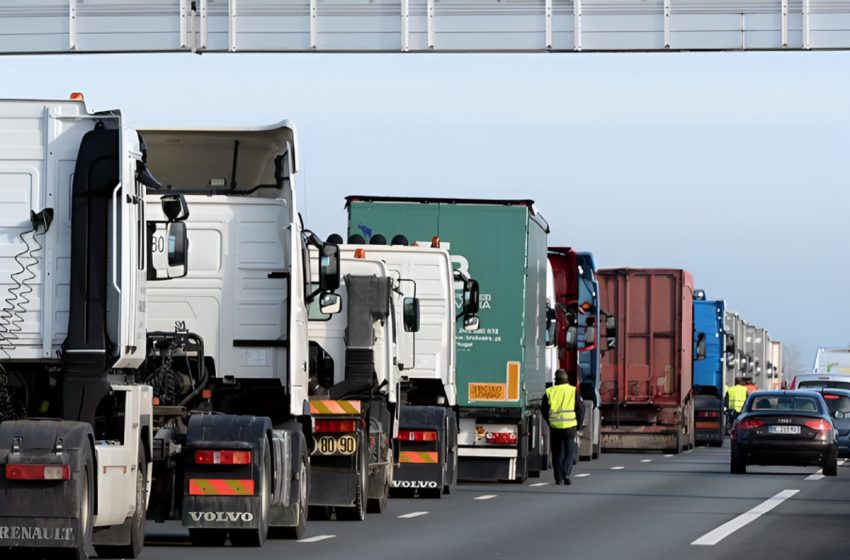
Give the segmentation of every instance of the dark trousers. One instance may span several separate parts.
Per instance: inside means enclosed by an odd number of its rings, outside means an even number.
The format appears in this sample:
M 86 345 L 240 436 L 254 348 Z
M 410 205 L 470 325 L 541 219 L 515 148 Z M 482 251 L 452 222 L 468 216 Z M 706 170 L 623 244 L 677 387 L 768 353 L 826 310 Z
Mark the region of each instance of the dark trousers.
M 557 482 L 564 480 L 570 476 L 577 452 L 577 446 L 575 441 L 577 428 L 558 429 L 550 427 L 551 441 L 551 448 L 553 460 L 554 477 Z

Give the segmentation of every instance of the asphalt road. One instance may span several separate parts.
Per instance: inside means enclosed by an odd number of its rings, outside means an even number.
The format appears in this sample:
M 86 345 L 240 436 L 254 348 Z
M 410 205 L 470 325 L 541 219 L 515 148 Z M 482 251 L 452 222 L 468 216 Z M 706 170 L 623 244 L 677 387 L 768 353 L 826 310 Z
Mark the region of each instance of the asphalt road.
M 568 558 L 572 560 L 622 558 L 630 560 L 744 558 L 751 560 L 850 558 L 850 461 L 839 469 L 839 477 L 819 477 L 816 468 L 776 467 L 749 467 L 747 475 L 729 475 L 728 442 L 722 449 L 701 448 L 679 455 L 631 453 L 605 453 L 600 460 L 576 465 L 572 486 L 554 486 L 551 471 L 524 484 L 462 484 L 454 495 L 437 500 L 394 498 L 383 515 L 369 515 L 364 522 L 311 521 L 303 541 L 269 541 L 263 549 L 191 548 L 185 531 L 169 526 L 149 524 L 147 548 L 142 557 L 160 560 L 233 559 L 236 553 L 241 560 L 291 558 L 305 559 L 400 558 L 404 560 L 447 558 Z

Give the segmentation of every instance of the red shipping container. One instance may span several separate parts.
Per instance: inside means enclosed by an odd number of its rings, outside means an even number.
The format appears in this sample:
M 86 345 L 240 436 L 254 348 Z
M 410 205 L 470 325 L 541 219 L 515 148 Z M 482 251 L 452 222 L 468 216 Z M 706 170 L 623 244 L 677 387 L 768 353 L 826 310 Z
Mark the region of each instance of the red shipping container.
M 601 391 L 604 421 L 603 433 L 607 432 L 609 436 L 603 446 L 619 448 L 655 448 L 671 450 L 689 447 L 692 443 L 693 429 L 691 390 L 692 381 L 693 279 L 689 272 L 676 269 L 606 269 L 598 271 L 601 306 L 617 318 L 617 346 L 606 352 L 602 360 Z M 623 442 L 624 437 L 612 437 L 617 434 L 634 436 L 631 442 Z M 657 434 L 658 442 L 653 443 L 652 434 Z

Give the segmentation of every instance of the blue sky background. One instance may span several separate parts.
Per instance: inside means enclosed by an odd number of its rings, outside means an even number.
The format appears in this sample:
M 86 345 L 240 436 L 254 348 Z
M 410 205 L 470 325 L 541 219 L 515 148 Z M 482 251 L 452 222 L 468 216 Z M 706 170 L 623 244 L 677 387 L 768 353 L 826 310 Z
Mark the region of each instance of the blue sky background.
M 346 55 L 318 54 L 288 55 L 96 55 L 0 58 L 3 97 L 64 98 L 72 91 L 84 91 L 91 109 L 122 108 L 130 126 L 230 126 L 270 124 L 287 117 L 298 124 L 300 136 L 300 203 L 307 225 L 322 236 L 345 229 L 343 197 L 349 194 L 532 198 L 553 228 L 549 243 L 594 251 L 599 266 L 680 267 L 689 269 L 710 298 L 722 298 L 748 321 L 768 328 L 772 337 L 800 347 L 800 360 L 790 368 L 810 368 L 817 345 L 848 345 L 850 254 L 848 247 L 850 124 L 850 53 L 787 52 L 783 53 L 728 53 L 456 55 L 442 54 Z

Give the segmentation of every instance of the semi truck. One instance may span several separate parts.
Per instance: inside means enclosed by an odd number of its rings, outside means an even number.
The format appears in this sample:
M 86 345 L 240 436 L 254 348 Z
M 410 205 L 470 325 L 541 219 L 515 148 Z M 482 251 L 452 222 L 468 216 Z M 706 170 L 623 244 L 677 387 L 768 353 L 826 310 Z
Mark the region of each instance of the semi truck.
M 397 234 L 392 236 L 392 244 L 379 243 L 381 237 L 373 236 L 369 245 L 362 236 L 358 234 L 349 239 L 350 244 L 339 246 L 345 258 L 361 252 L 367 259 L 376 259 L 385 264 L 398 286 L 398 291 L 416 299 L 419 314 L 418 329 L 413 336 L 398 344 L 399 368 L 401 374 L 399 433 L 395 469 L 392 485 L 394 494 L 436 498 L 454 491 L 457 481 L 458 456 L 457 443 L 458 429 L 456 375 L 456 331 L 472 332 L 477 330 L 478 285 L 476 281 L 453 269 L 450 254 L 437 240 L 410 243 L 405 236 Z M 456 312 L 455 289 L 457 283 L 460 297 Z
M 309 332 L 311 353 L 310 404 L 314 425 L 315 443 L 311 460 L 311 476 L 310 509 L 312 517 L 327 518 L 332 507 L 338 519 L 364 520 L 366 512 L 381 513 L 385 509 L 393 481 L 393 469 L 400 411 L 400 372 L 415 359 L 413 338 L 419 329 L 419 303 L 414 294 L 406 297 L 399 279 L 394 277 L 384 262 L 370 258 L 362 250 L 351 255 L 343 254 L 341 265 L 342 283 L 339 289 L 342 311 L 336 314 L 323 314 L 316 301 L 310 308 Z M 317 269 L 318 255 L 313 251 L 313 270 Z
M 300 281 L 278 285 L 284 278 L 304 278 L 297 255 L 308 241 L 294 212 L 294 128 L 288 123 L 262 130 L 141 132 L 125 128 L 119 111 L 90 113 L 82 101 L 3 101 L 0 131 L 3 161 L 5 270 L 0 389 L 0 492 L 0 549 L 64 549 L 74 557 L 137 557 L 142 550 L 145 520 L 181 519 L 196 544 L 219 544 L 229 536 L 234 544 L 259 545 L 269 533 L 300 537 L 306 518 L 304 489 L 310 484 L 304 431 L 310 429 L 305 393 L 299 390 L 298 377 L 307 354 L 306 305 L 314 297 L 333 304 L 338 254 L 335 247 L 314 242 L 323 252 L 322 289 L 306 294 Z M 221 177 L 231 177 L 228 196 L 239 196 L 251 220 L 231 219 L 233 214 L 217 212 Z M 284 238 L 275 251 L 261 251 L 254 226 Z M 232 279 L 260 288 L 248 295 L 236 295 Z M 244 141 L 243 159 L 227 158 Z M 272 325 L 277 336 L 259 332 Z M 238 251 L 241 260 L 227 258 Z
M 598 273 L 601 305 L 616 317 L 618 322 L 618 345 L 603 356 L 601 389 L 602 405 L 602 447 L 610 449 L 656 449 L 675 454 L 694 445 L 694 404 L 692 396 L 693 281 L 689 272 L 677 269 L 622 269 L 602 269 Z
M 545 390 L 546 275 L 548 226 L 529 200 L 485 200 L 352 196 L 347 198 L 349 235 L 362 235 L 367 241 L 377 235 L 388 236 L 402 234 L 413 240 L 428 240 L 438 237 L 442 246 L 450 251 L 455 268 L 481 283 L 479 316 L 481 327 L 477 332 L 458 332 L 457 337 L 457 389 L 459 409 L 458 477 L 467 480 L 522 480 L 539 474 L 542 464 L 540 403 Z M 459 289 L 455 294 L 460 307 L 463 295 Z
M 251 129 L 142 129 L 153 171 L 165 187 L 151 192 L 152 201 L 160 191 L 182 193 L 192 210 L 186 222 L 189 240 L 189 274 L 150 285 L 146 296 L 149 327 L 157 334 L 151 345 L 160 351 L 159 359 L 150 363 L 143 379 L 154 387 L 153 488 L 148 514 L 153 521 L 181 520 L 194 545 L 217 546 L 229 541 L 238 546 L 261 546 L 267 537 L 300 537 L 305 529 L 311 481 L 309 457 L 314 438 L 309 397 L 309 369 L 308 306 L 316 300 L 327 314 L 339 311 L 339 254 L 336 245 L 323 243 L 303 227 L 295 196 L 295 177 L 298 170 L 295 126 L 287 120 L 273 126 Z M 317 285 L 311 284 L 307 254 L 311 246 L 320 253 Z M 201 372 L 200 382 L 187 379 L 186 370 Z M 148 213 L 154 216 L 158 207 L 149 204 Z M 193 343 L 174 344 L 174 339 Z
M 558 344 L 559 366 L 567 372 L 571 383 L 578 388 L 585 405 L 584 425 L 580 431 L 578 451 L 580 459 L 589 460 L 598 458 L 601 449 L 600 430 L 601 422 L 599 390 L 599 368 L 600 346 L 600 320 L 602 316 L 599 307 L 597 283 L 594 274 L 595 269 L 592 257 L 589 253 L 580 254 L 568 247 L 549 247 L 548 259 L 552 268 L 558 326 Z M 613 326 L 608 321 L 605 327 Z
M 696 290 L 693 304 L 693 386 L 695 417 L 695 442 L 699 445 L 721 446 L 725 435 L 725 418 L 724 407 L 725 387 L 724 354 L 726 347 L 726 336 L 724 328 L 725 302 L 721 300 L 707 300 L 704 291 Z

